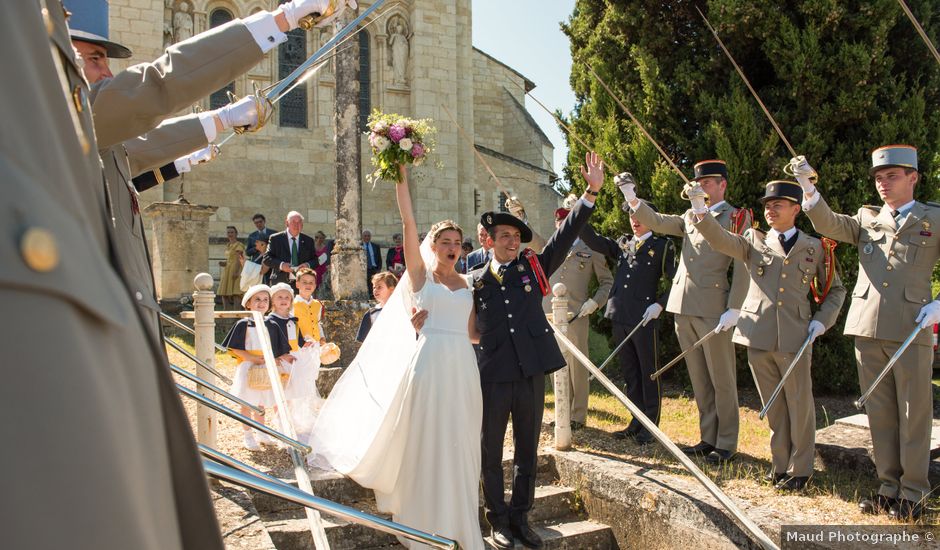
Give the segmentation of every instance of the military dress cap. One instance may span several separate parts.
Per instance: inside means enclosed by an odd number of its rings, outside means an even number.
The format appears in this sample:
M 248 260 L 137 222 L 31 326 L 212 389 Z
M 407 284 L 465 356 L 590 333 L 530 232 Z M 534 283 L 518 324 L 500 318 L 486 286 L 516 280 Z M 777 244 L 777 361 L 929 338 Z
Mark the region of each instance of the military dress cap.
M 489 230 L 498 225 L 507 225 L 519 229 L 522 243 L 527 243 L 531 241 L 533 236 L 530 228 L 520 219 L 508 213 L 490 211 L 484 213 L 481 217 L 481 223 L 485 229 Z
M 716 159 L 714 160 L 706 160 L 696 163 L 693 168 L 694 174 L 693 181 L 708 177 L 719 177 L 727 179 L 728 175 L 725 161 Z
M 768 182 L 765 186 L 765 195 L 760 199 L 761 205 L 770 200 L 777 199 L 787 200 L 797 204 L 801 204 L 803 199 L 803 191 L 801 186 L 797 182 L 778 180 Z
M 872 151 L 872 167 L 869 172 L 873 174 L 878 170 L 891 167 L 899 167 L 918 170 L 917 154 L 917 150 L 914 146 L 900 144 L 902 145 L 888 145 L 877 148 Z
M 104 47 L 109 58 L 129 58 L 132 54 L 130 49 L 108 39 L 109 33 L 109 11 L 108 0 L 63 0 L 63 4 L 71 14 L 68 21 L 71 39 L 92 43 Z

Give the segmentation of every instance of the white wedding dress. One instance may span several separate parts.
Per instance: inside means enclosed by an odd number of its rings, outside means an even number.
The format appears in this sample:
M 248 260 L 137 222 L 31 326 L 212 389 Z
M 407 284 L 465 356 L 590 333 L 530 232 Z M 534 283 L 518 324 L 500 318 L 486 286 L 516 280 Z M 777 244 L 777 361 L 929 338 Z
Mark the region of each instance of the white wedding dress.
M 472 291 L 469 286 L 453 291 L 434 280 L 430 270 L 421 291 L 411 294 L 407 277 L 395 292 L 407 290 L 405 312 L 411 304 L 429 310 L 429 315 L 417 341 L 411 326 L 389 335 L 388 328 L 375 332 L 383 322 L 393 321 L 385 310 L 357 356 L 330 395 L 314 427 L 311 444 L 315 452 L 308 461 L 322 467 L 324 462 L 366 487 L 374 489 L 379 510 L 392 513 L 394 520 L 410 527 L 457 540 L 463 549 L 484 549 L 479 522 L 480 436 L 482 417 L 482 399 L 478 368 L 468 335 L 468 321 L 472 306 Z M 399 538 L 408 548 L 425 548 L 423 544 Z M 375 360 L 383 351 L 387 362 L 376 369 Z M 402 347 L 409 357 L 401 357 Z M 372 338 L 379 335 L 378 345 Z

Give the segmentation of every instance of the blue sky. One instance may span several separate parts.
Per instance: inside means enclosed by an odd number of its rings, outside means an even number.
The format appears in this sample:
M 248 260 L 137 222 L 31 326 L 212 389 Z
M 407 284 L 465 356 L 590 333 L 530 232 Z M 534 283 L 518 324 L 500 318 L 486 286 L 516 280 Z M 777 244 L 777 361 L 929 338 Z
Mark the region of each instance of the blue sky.
M 550 109 L 569 113 L 574 106 L 575 98 L 569 84 L 571 62 L 568 38 L 560 31 L 559 23 L 568 19 L 574 8 L 575 0 L 472 0 L 472 35 L 473 45 L 517 70 L 536 84 L 533 94 Z M 526 107 L 555 146 L 554 167 L 557 173 L 566 162 L 567 149 L 564 138 L 553 118 L 527 97 Z

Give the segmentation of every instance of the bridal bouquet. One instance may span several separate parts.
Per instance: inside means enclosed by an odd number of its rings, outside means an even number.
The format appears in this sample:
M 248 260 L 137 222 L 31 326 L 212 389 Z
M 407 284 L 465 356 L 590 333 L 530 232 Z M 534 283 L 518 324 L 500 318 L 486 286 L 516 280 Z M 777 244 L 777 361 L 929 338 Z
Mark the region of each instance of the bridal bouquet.
M 379 179 L 400 183 L 399 165 L 411 164 L 420 167 L 433 149 L 433 143 L 430 138 L 436 131 L 428 119 L 415 120 L 395 114 L 386 114 L 375 110 L 370 116 L 368 122 L 368 137 L 372 150 L 371 162 L 375 169 L 367 178 L 373 184 Z

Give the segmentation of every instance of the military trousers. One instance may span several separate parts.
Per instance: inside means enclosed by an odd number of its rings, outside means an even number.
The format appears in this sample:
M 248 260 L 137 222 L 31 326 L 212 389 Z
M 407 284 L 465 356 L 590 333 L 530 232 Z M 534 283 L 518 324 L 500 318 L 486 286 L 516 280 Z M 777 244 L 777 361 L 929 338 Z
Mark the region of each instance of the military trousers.
M 541 374 L 509 382 L 482 382 L 483 411 L 481 441 L 481 454 L 483 486 L 486 519 L 492 527 L 527 524 L 527 513 L 533 507 L 536 482 L 538 445 L 544 408 L 545 388 L 545 376 Z M 513 430 L 513 474 L 511 499 L 507 506 L 504 495 L 503 458 L 504 436 L 511 415 Z
M 731 339 L 733 331 L 729 330 L 715 336 L 685 357 L 699 414 L 700 437 L 702 441 L 723 450 L 737 451 L 739 418 L 734 349 Z M 676 332 L 681 349 L 686 350 L 718 325 L 718 318 L 706 318 L 677 314 L 675 318 Z
M 618 353 L 618 362 L 621 368 L 627 389 L 626 393 L 631 402 L 638 406 L 651 421 L 658 425 L 661 407 L 661 388 L 659 379 L 651 380 L 649 376 L 655 372 L 655 320 L 637 331 L 631 339 L 623 345 Z M 614 322 L 612 328 L 612 337 L 618 346 L 636 325 L 627 325 Z M 635 425 L 640 422 L 634 418 L 630 425 Z
M 766 415 L 771 431 L 770 441 L 773 473 L 807 478 L 812 475 L 815 455 L 815 408 L 812 390 L 811 367 L 811 349 L 808 349 L 795 366 L 774 403 Z M 748 362 L 763 404 L 767 402 L 795 356 L 795 353 L 773 352 L 748 347 Z
M 933 355 L 931 347 L 912 343 L 871 395 L 866 405 L 872 439 L 874 461 L 881 485 L 878 494 L 892 498 L 903 498 L 917 503 L 931 491 L 928 476 L 933 403 L 931 376 Z M 867 391 L 877 376 L 900 346 L 900 342 L 896 342 L 864 337 L 855 337 L 855 347 L 861 391 Z
M 561 346 L 562 353 L 569 370 L 569 388 L 570 420 L 584 424 L 586 421 L 589 391 L 589 371 L 570 353 L 566 347 Z M 574 320 L 569 323 L 566 334 L 569 340 L 581 351 L 587 356 L 589 352 L 588 347 L 589 317 L 583 317 Z

